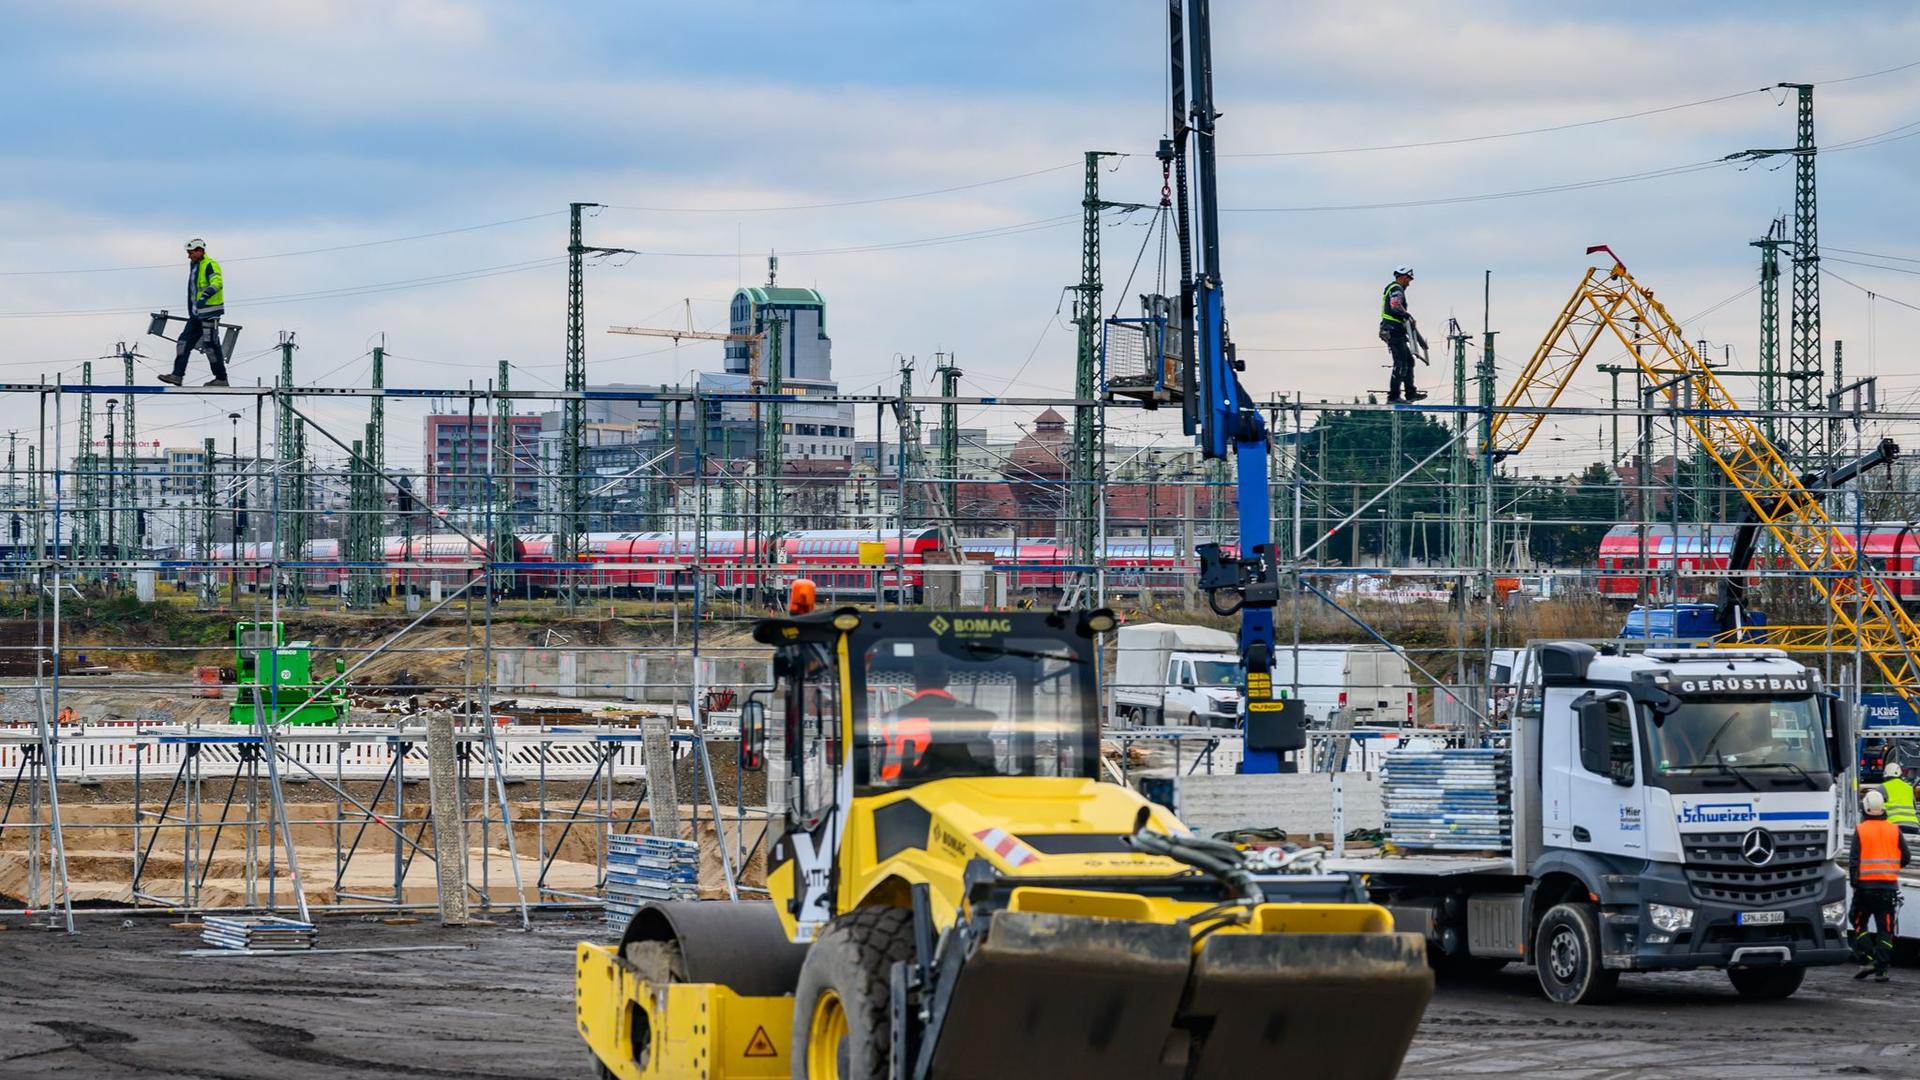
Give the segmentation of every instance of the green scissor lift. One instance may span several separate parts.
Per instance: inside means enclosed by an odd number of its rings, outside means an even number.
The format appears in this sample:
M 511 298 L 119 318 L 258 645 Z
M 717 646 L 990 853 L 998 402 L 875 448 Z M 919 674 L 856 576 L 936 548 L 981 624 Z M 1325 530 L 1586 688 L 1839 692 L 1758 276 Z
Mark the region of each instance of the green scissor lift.
M 256 694 L 259 708 L 267 713 L 270 722 L 302 725 L 337 724 L 347 717 L 350 702 L 339 684 L 323 696 L 320 692 L 324 681 L 314 679 L 309 641 L 286 642 L 283 622 L 238 622 L 235 629 L 235 679 L 239 693 L 229 709 L 232 723 L 255 724 Z M 344 659 L 335 659 L 336 673 L 345 672 Z

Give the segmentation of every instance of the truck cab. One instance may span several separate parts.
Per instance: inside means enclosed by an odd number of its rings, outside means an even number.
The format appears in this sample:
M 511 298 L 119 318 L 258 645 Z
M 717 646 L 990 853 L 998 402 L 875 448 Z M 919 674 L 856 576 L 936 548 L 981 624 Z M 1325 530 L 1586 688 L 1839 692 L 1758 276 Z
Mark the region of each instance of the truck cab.
M 1619 655 L 1573 641 L 1535 645 L 1528 696 L 1541 705 L 1514 711 L 1509 788 L 1500 812 L 1511 814 L 1511 852 L 1449 853 L 1372 860 L 1371 894 L 1394 911 L 1399 925 L 1425 929 L 1433 958 L 1442 966 L 1532 960 L 1547 996 L 1570 1004 L 1604 1000 L 1621 972 L 1723 968 L 1743 996 L 1780 998 L 1796 991 L 1807 967 L 1846 961 L 1846 881 L 1833 859 L 1840 846 L 1845 772 L 1852 745 L 1843 710 L 1823 692 L 1817 675 L 1778 650 L 1673 648 Z
M 1204 725 L 1232 726 L 1237 723 L 1241 707 L 1241 684 L 1244 678 L 1238 658 L 1229 654 L 1186 652 L 1173 652 L 1168 659 L 1164 714 L 1177 720 L 1191 718 Z

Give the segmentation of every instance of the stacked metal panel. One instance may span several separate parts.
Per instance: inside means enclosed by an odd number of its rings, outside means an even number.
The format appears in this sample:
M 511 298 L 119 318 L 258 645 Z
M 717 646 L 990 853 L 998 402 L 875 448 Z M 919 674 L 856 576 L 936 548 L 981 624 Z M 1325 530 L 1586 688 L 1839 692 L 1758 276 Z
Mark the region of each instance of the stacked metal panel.
M 311 949 L 318 933 L 314 924 L 278 917 L 233 917 L 207 916 L 202 923 L 202 940 L 217 948 L 252 952 L 275 951 L 297 951 Z
M 698 846 L 695 842 L 651 836 L 614 835 L 610 838 L 607 856 L 606 917 L 609 922 L 623 924 L 636 913 L 640 906 L 649 901 L 698 899 Z
M 1478 851 L 1510 850 L 1512 841 L 1511 756 L 1506 749 L 1444 749 L 1436 750 L 1398 750 L 1385 755 L 1383 792 L 1388 841 L 1398 848 L 1419 850 Z

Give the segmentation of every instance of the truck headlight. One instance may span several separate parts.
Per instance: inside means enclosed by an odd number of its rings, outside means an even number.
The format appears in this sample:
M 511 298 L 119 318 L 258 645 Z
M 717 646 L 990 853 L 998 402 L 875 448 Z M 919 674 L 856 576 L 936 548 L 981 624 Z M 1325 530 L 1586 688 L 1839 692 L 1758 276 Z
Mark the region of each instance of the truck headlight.
M 1691 908 L 1654 903 L 1648 903 L 1648 912 L 1651 923 L 1656 929 L 1669 933 L 1677 933 L 1689 930 L 1692 926 L 1695 912 Z
M 1822 920 L 1825 926 L 1832 928 L 1837 928 L 1844 925 L 1847 913 L 1847 902 L 1843 899 L 1824 904 L 1821 909 Z

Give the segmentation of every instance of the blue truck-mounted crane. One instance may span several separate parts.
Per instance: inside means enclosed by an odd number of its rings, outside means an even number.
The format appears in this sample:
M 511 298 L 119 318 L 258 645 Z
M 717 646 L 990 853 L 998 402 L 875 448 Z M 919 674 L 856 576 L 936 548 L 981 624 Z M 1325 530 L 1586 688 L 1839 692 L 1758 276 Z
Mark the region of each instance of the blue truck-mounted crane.
M 1244 673 L 1245 772 L 1275 772 L 1283 767 L 1281 754 L 1305 747 L 1304 715 L 1295 702 L 1274 697 L 1271 677 L 1275 643 L 1274 612 L 1283 586 L 1272 534 L 1268 465 L 1269 427 L 1237 375 L 1243 369 L 1228 335 L 1220 250 L 1216 134 L 1208 0 L 1184 0 L 1169 0 L 1171 114 L 1176 131 L 1161 147 L 1162 159 L 1171 159 L 1178 186 L 1178 227 L 1182 288 L 1175 320 L 1181 335 L 1183 430 L 1194 437 L 1206 458 L 1236 461 L 1239 553 L 1229 556 L 1217 542 L 1199 545 L 1200 584 L 1216 614 L 1240 616 L 1239 644 Z M 1190 145 L 1194 184 L 1190 199 L 1187 182 Z M 1198 265 L 1191 263 L 1197 245 Z

